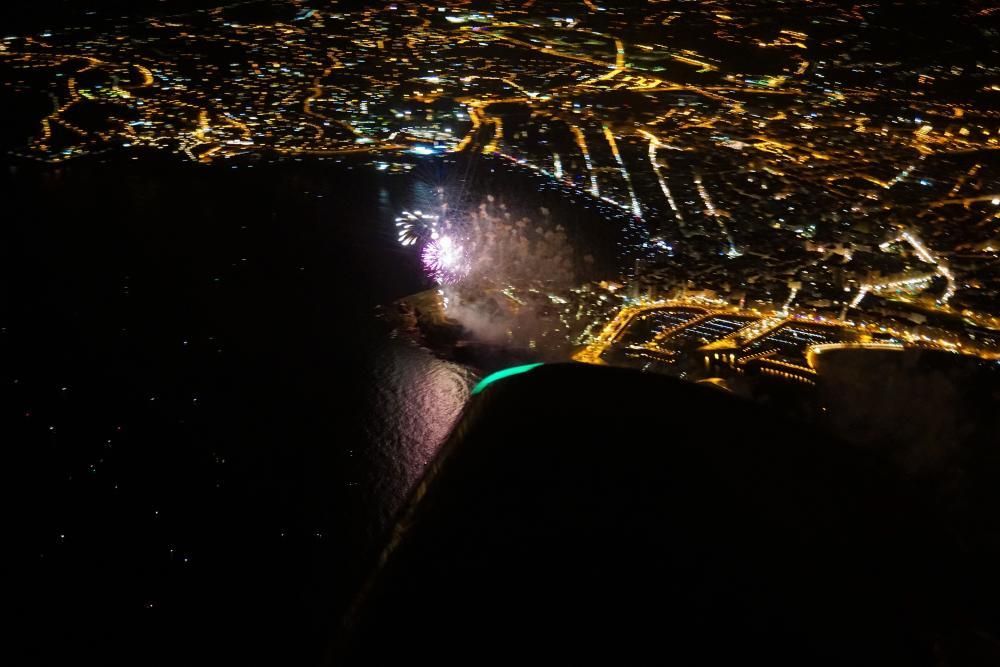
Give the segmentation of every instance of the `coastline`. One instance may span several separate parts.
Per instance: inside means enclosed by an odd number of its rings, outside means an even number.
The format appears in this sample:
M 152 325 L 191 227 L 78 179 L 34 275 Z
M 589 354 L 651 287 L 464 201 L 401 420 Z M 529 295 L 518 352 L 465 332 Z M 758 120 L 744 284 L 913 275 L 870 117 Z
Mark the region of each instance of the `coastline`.
M 460 322 L 447 314 L 441 290 L 432 288 L 398 299 L 380 309 L 382 318 L 397 335 L 429 351 L 439 358 L 460 364 L 480 373 L 485 373 L 511 365 L 540 361 L 544 355 L 542 351 L 518 346 L 513 346 L 506 342 L 490 342 L 479 339 Z

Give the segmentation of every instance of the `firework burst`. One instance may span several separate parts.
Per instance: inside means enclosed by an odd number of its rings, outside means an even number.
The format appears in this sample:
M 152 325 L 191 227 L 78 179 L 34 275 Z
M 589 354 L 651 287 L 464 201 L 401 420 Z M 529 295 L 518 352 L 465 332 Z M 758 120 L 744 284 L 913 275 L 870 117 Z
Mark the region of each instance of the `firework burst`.
M 421 255 L 424 267 L 428 274 L 440 284 L 450 284 L 458 282 L 468 274 L 468 265 L 463 247 L 459 242 L 447 235 L 435 235 L 424 247 Z
M 403 211 L 401 215 L 397 217 L 395 221 L 397 229 L 399 243 L 404 246 L 412 246 L 426 241 L 436 232 L 440 217 L 432 214 L 426 214 L 421 211 Z
M 398 242 L 405 247 L 418 247 L 426 274 L 438 284 L 451 284 L 462 280 L 469 272 L 469 257 L 464 245 L 464 237 L 454 222 L 445 215 L 448 206 L 441 204 L 441 215 L 428 213 L 418 210 L 402 212 L 396 219 Z
M 427 277 L 439 284 L 525 284 L 539 282 L 564 284 L 572 281 L 574 270 L 573 249 L 562 226 L 550 224 L 547 212 L 543 211 L 544 220 L 538 224 L 526 217 L 514 218 L 503 202 L 496 202 L 489 194 L 477 207 L 461 206 L 452 208 L 438 191 L 439 200 L 420 210 L 402 211 L 396 219 L 399 244 L 417 251 Z

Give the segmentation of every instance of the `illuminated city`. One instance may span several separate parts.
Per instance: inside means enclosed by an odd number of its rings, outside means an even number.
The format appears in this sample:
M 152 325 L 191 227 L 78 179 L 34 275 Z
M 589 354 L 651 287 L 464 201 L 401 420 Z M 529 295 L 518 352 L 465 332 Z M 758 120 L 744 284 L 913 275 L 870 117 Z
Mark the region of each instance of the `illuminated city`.
M 73 33 L 4 38 L 0 55 L 4 84 L 25 96 L 51 100 L 49 112 L 22 121 L 34 137 L 13 153 L 53 164 L 115 148 L 164 150 L 201 162 L 370 156 L 373 169 L 410 169 L 415 158 L 453 153 L 494 155 L 541 174 L 567 191 L 592 196 L 594 207 L 617 207 L 651 235 L 654 246 L 638 278 L 643 285 L 669 289 L 681 282 L 725 296 L 739 293 L 748 304 L 783 304 L 852 318 L 886 316 L 974 331 L 989 339 L 998 321 L 995 266 L 1000 250 L 1000 182 L 994 162 L 1000 118 L 990 103 L 998 90 L 996 65 L 982 61 L 967 66 L 886 62 L 865 54 L 863 11 L 814 3 L 799 17 L 793 5 L 762 18 L 738 13 L 739 3 L 711 2 L 635 12 L 589 3 L 550 3 L 542 13 L 518 1 L 477 9 L 475 3 L 395 4 L 352 10 L 291 2 L 242 5 L 143 21 L 127 27 L 129 40 L 115 33 L 80 39 Z M 704 33 L 702 50 L 684 47 L 695 29 Z M 849 25 L 832 37 L 825 22 Z M 976 23 L 974 2 L 967 17 Z

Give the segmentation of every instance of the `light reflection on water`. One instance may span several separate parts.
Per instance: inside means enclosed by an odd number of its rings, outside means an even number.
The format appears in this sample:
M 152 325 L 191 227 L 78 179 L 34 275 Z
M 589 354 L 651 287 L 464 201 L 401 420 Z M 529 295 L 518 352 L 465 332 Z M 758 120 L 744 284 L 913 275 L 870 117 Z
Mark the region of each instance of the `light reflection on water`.
M 471 389 L 478 379 L 476 373 L 466 367 L 436 358 L 428 350 L 395 342 L 385 344 L 374 358 L 371 381 L 366 385 L 366 405 L 370 406 L 364 423 L 366 439 L 371 444 L 372 478 L 367 482 L 374 501 L 379 504 L 383 515 L 393 513 L 449 434 L 470 395 Z

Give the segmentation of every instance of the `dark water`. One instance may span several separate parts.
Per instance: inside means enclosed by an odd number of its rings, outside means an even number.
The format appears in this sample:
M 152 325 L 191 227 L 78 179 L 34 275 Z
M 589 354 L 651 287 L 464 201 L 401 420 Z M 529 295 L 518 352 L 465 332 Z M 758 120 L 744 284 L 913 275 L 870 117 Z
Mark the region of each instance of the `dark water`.
M 0 248 L 0 439 L 5 445 L 7 473 L 17 490 L 15 547 L 21 576 L 31 593 L 19 606 L 31 664 L 49 664 L 62 657 L 97 664 L 155 664 L 172 661 L 315 664 L 396 506 L 461 411 L 475 374 L 395 339 L 375 316 L 376 306 L 426 287 L 415 258 L 397 246 L 392 219 L 412 188 L 407 179 L 326 164 L 209 168 L 149 159 L 71 165 L 55 172 L 23 166 L 2 174 L 4 210 Z
M 506 199 L 515 218 L 548 209 L 549 219 L 565 226 L 577 253 L 594 253 L 597 265 L 613 264 L 622 223 L 567 201 L 565 194 L 497 161 L 424 163 L 410 175 L 383 174 L 362 166 L 324 162 L 207 166 L 183 164 L 167 156 L 126 154 L 50 168 L 18 163 L 0 173 L 3 219 L 0 234 L 0 440 L 16 496 L 14 546 L 30 595 L 18 604 L 32 664 L 50 664 L 61 658 L 104 664 L 146 664 L 193 659 L 252 664 L 316 664 L 333 634 L 332 629 L 372 563 L 395 511 L 457 418 L 480 372 L 444 361 L 396 336 L 376 313 L 394 300 L 429 287 L 415 251 L 398 245 L 395 215 L 435 197 L 440 186 L 470 207 L 490 194 Z

